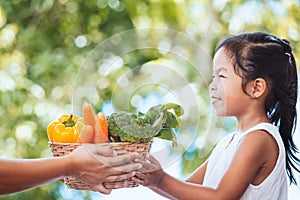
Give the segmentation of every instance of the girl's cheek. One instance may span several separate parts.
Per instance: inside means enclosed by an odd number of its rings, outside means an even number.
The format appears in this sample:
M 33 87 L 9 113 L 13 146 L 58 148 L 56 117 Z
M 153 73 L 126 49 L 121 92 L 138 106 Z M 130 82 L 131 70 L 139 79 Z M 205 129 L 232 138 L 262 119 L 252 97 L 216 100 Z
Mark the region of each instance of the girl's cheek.
M 228 88 L 226 88 L 226 84 L 223 82 L 221 83 L 220 83 L 219 87 L 219 91 L 223 91 L 221 92 L 226 93 L 226 90 L 228 90 Z M 229 87 L 229 89 L 230 89 L 230 88 Z

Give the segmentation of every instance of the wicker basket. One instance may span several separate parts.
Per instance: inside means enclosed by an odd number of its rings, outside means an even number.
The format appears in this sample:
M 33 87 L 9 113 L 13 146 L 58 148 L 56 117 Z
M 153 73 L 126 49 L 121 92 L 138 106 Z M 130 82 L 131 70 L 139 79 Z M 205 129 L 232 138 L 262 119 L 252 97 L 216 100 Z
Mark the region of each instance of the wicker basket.
M 135 143 L 123 142 L 120 142 L 116 143 L 106 143 L 103 145 L 109 146 L 118 153 L 119 151 L 121 155 L 124 150 L 128 152 L 136 152 L 144 156 L 150 151 L 151 146 L 152 142 L 144 143 Z M 70 153 L 75 149 L 81 145 L 82 144 L 72 143 L 61 143 L 49 142 L 49 146 L 53 154 L 53 156 L 62 156 Z M 64 177 L 64 182 L 70 189 L 85 190 L 92 190 L 91 186 L 73 177 L 66 177 L 65 179 Z M 115 189 L 127 187 L 126 188 L 136 187 L 138 186 L 131 178 L 124 181 L 106 182 L 102 184 L 108 189 Z

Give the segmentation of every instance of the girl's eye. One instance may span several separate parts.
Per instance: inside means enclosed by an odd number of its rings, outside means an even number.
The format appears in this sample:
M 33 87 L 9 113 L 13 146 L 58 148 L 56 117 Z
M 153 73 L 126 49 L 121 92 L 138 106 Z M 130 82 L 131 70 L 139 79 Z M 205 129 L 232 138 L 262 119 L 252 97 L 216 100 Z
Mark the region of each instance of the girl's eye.
M 221 75 L 212 75 L 212 79 L 215 79 L 216 77 L 219 78 L 227 78 L 225 76 L 220 74 Z

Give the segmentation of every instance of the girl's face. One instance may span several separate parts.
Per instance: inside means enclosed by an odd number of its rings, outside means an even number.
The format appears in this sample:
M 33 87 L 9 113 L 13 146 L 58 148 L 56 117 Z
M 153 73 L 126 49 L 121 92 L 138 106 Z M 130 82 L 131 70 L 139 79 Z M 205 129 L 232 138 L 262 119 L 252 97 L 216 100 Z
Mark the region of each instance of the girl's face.
M 215 111 L 218 116 L 238 116 L 242 114 L 246 107 L 248 102 L 249 96 L 244 93 L 242 89 L 242 81 L 241 77 L 236 74 L 234 70 L 232 62 L 226 53 L 224 47 L 221 47 L 216 53 L 213 60 L 213 80 L 209 87 L 212 105 Z

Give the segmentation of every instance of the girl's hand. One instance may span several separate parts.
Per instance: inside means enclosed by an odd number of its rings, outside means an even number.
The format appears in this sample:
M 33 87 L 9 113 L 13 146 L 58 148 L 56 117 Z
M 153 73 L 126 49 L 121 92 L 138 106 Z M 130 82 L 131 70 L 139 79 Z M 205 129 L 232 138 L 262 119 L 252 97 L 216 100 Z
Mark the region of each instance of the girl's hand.
M 142 164 L 143 166 L 144 167 L 140 169 L 132 179 L 137 183 L 144 186 L 151 187 L 157 187 L 165 174 L 165 173 L 162 169 L 160 164 L 153 156 L 147 155 L 145 160 L 139 160 L 138 162 Z
M 103 182 L 107 182 L 118 181 L 126 179 L 132 177 L 136 174 L 135 171 L 142 168 L 142 164 L 133 162 L 136 159 L 140 159 L 140 156 L 138 154 L 130 153 L 125 153 L 121 155 L 117 155 L 114 151 L 105 145 L 87 144 L 88 145 L 83 145 L 75 150 L 67 156 L 71 162 L 70 167 L 69 165 L 70 173 L 68 176 L 74 176 L 88 184 L 92 186 L 94 191 L 98 191 L 105 194 L 110 194 L 111 190 L 106 189 L 103 185 Z

